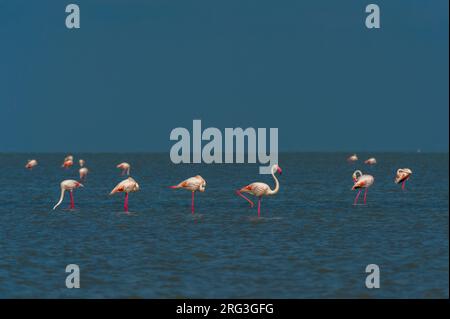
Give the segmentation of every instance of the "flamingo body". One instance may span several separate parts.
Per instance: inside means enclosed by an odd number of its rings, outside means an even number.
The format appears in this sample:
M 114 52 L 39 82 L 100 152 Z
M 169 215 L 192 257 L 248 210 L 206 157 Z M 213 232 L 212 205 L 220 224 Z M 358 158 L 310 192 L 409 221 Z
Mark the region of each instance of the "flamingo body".
M 28 160 L 27 164 L 25 166 L 26 168 L 31 170 L 32 169 L 39 164 L 38 163 L 35 159 L 31 159 L 33 160 Z
M 83 167 L 79 169 L 80 180 L 81 180 L 85 179 L 89 171 L 88 168 L 84 167 Z
M 356 154 L 354 154 L 350 156 L 347 158 L 347 161 L 352 162 L 354 162 L 358 160 L 358 158 Z
M 371 158 L 367 159 L 364 163 L 368 165 L 375 165 L 377 162 L 378 161 L 374 158 Z

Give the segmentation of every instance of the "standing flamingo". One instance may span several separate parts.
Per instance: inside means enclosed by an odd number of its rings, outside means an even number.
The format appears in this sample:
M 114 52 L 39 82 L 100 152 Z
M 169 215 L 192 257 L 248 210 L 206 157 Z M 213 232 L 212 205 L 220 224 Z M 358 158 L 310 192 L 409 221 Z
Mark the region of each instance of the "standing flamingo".
M 34 159 L 30 160 L 28 160 L 27 164 L 25 166 L 26 168 L 32 170 L 37 164 L 38 166 L 38 162 Z
M 377 163 L 376 159 L 372 157 L 372 158 L 367 159 L 364 163 L 368 165 L 375 165 Z
M 356 154 L 354 154 L 350 156 L 347 158 L 348 163 L 349 162 L 353 162 L 358 161 L 358 158 Z
M 409 179 L 412 174 L 412 170 L 408 168 L 397 169 L 395 180 L 395 183 L 400 184 L 398 183 L 402 183 L 402 190 L 404 190 L 406 181 Z
M 124 192 L 125 194 L 124 209 L 125 212 L 128 212 L 128 197 L 130 192 L 134 192 L 139 191 L 139 185 L 133 178 L 129 177 L 128 178 L 122 181 L 114 187 L 114 189 L 110 192 L 110 196 L 118 192 Z
M 129 164 L 125 162 L 118 164 L 116 167 L 122 170 L 121 176 L 122 175 L 130 175 L 130 164 Z
M 189 178 L 183 181 L 176 185 L 172 186 L 170 186 L 170 188 L 175 189 L 181 188 L 186 189 L 192 192 L 191 209 L 193 215 L 195 210 L 194 205 L 194 197 L 195 191 L 197 191 L 204 192 L 206 187 L 206 181 L 199 175 L 197 175 L 197 176 Z
M 61 167 L 68 168 L 70 168 L 73 164 L 73 159 L 74 159 L 72 155 L 67 155 L 69 156 L 66 156 L 63 163 Z
M 85 163 L 86 162 L 82 159 L 79 159 L 79 165 L 80 167 L 84 167 Z
M 255 182 L 248 185 L 236 191 L 236 195 L 240 196 L 249 202 L 251 207 L 254 206 L 253 202 L 241 193 L 248 193 L 258 197 L 258 217 L 260 217 L 261 201 L 262 196 L 266 196 L 273 195 L 277 194 L 279 190 L 279 182 L 274 173 L 277 172 L 281 175 L 282 171 L 280 167 L 276 164 L 271 167 L 271 174 L 275 181 L 275 186 L 274 190 L 270 189 L 270 188 L 267 184 L 259 182 Z
M 362 188 L 365 188 L 364 197 L 364 204 L 366 204 L 367 193 L 368 189 L 374 182 L 374 177 L 370 175 L 366 174 L 363 174 L 360 170 L 356 170 L 353 174 L 352 176 L 354 183 L 352 190 L 359 189 L 354 201 L 354 205 L 356 205 L 358 201 L 358 199 L 362 190 Z
M 87 175 L 89 171 L 88 168 L 84 167 L 83 167 L 79 169 L 80 180 L 85 180 Z
M 61 190 L 61 194 L 60 198 L 58 202 L 53 208 L 54 211 L 62 202 L 64 198 L 64 195 L 66 190 L 70 192 L 70 209 L 74 209 L 74 205 L 73 190 L 80 187 L 84 187 L 83 186 L 80 182 L 73 180 L 65 180 L 61 182 L 60 186 Z

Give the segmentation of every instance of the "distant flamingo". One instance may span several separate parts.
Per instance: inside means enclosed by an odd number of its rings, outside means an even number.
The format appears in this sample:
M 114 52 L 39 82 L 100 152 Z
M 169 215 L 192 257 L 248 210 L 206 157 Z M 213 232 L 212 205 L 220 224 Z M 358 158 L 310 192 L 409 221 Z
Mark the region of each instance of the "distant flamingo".
M 363 174 L 360 170 L 356 170 L 353 174 L 352 176 L 354 183 L 352 190 L 359 189 L 354 201 L 354 205 L 356 205 L 358 201 L 358 199 L 362 190 L 362 188 L 365 188 L 364 197 L 364 204 L 366 204 L 367 193 L 368 189 L 374 182 L 374 177 L 370 175 L 366 174 Z
M 67 155 L 69 156 L 66 156 L 63 163 L 61 167 L 68 168 L 70 168 L 73 164 L 73 159 L 74 159 L 72 155 Z
M 79 160 L 79 165 L 80 167 L 84 167 L 85 163 L 86 162 L 82 159 Z
M 79 169 L 80 180 L 85 180 L 86 177 L 89 171 L 88 168 L 84 167 L 83 167 Z
M 358 160 L 358 158 L 356 154 L 354 154 L 350 156 L 347 158 L 348 163 L 349 162 L 354 162 Z
M 139 185 L 133 178 L 129 177 L 128 178 L 122 181 L 114 187 L 114 189 L 110 192 L 110 196 L 118 192 L 124 192 L 125 194 L 124 209 L 125 212 L 128 212 L 128 197 L 130 192 L 134 192 L 139 191 Z
M 279 189 L 279 182 L 274 173 L 277 172 L 281 175 L 282 171 L 280 167 L 276 164 L 271 167 L 271 174 L 275 181 L 275 186 L 274 190 L 270 189 L 270 188 L 267 184 L 259 182 L 255 182 L 244 187 L 236 191 L 236 195 L 240 196 L 249 202 L 251 207 L 255 206 L 252 201 L 241 193 L 248 193 L 258 197 L 258 217 L 260 217 L 261 201 L 262 196 L 274 195 L 278 193 Z
M 38 162 L 34 159 L 30 160 L 29 159 L 25 167 L 28 169 L 32 170 L 34 167 L 38 165 Z
M 116 167 L 122 170 L 121 176 L 122 175 L 130 175 L 130 164 L 129 164 L 125 162 L 118 164 Z
M 372 157 L 372 158 L 367 159 L 364 163 L 368 165 L 375 165 L 377 163 L 376 159 Z
M 197 175 L 197 176 L 189 178 L 183 181 L 176 185 L 172 186 L 169 188 L 176 189 L 180 188 L 188 190 L 192 192 L 191 209 L 193 215 L 195 210 L 194 205 L 194 197 L 195 191 L 197 191 L 204 192 L 206 187 L 206 181 L 199 175 Z
M 406 181 L 409 179 L 412 174 L 412 170 L 408 168 L 397 169 L 395 180 L 395 183 L 400 184 L 398 183 L 402 183 L 402 190 L 404 190 Z
M 62 202 L 64 198 L 65 191 L 69 191 L 70 193 L 70 209 L 74 209 L 74 205 L 73 190 L 80 187 L 83 187 L 83 185 L 77 181 L 73 180 L 65 180 L 60 183 L 61 190 L 61 194 L 60 198 L 58 202 L 53 208 L 54 211 Z

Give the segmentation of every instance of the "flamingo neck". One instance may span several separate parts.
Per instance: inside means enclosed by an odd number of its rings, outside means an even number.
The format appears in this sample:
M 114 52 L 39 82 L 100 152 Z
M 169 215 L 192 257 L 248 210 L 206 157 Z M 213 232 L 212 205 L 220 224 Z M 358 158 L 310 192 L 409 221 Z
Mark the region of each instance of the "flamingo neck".
M 273 195 L 278 193 L 279 189 L 279 182 L 276 176 L 275 177 L 275 173 L 272 169 L 272 177 L 274 178 L 275 182 L 275 188 L 272 190 L 271 188 L 268 192 L 268 195 Z

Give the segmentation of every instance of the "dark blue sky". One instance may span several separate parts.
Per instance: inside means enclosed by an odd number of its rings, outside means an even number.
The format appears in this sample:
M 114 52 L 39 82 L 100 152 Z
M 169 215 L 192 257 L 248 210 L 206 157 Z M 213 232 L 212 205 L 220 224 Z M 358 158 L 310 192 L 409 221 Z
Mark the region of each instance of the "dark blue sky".
M 193 119 L 202 119 L 203 127 L 279 127 L 279 149 L 302 151 L 359 151 L 364 150 L 409 151 L 448 151 L 449 114 L 448 75 L 448 0 L 424 1 L 338 1 L 186 0 L 172 1 L 164 0 L 130 1 L 123 0 L 23 1 L 0 0 L 0 151 L 168 151 L 173 142 L 169 141 L 170 130 L 179 126 L 191 128 Z M 71 2 L 79 4 L 81 9 L 81 30 L 68 30 L 65 26 L 65 6 Z M 381 8 L 381 30 L 365 29 L 365 5 L 376 2 Z

